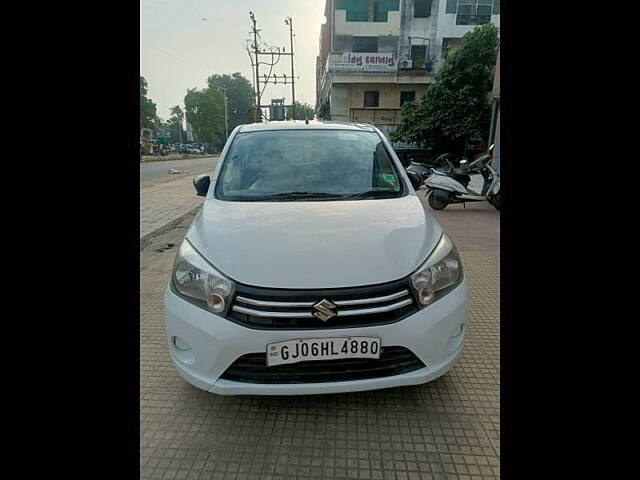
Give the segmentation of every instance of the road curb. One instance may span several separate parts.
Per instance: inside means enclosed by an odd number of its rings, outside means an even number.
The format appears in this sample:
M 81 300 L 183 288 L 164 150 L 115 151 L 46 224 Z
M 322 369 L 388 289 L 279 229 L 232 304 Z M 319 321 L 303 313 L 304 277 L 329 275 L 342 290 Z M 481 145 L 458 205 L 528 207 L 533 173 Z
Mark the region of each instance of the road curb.
M 180 216 L 175 218 L 166 224 L 151 232 L 146 234 L 140 238 L 140 250 L 142 250 L 148 246 L 153 238 L 157 236 L 167 232 L 171 230 L 181 223 L 184 219 L 196 213 L 202 206 L 201 204 L 184 214 Z
M 202 156 L 198 156 L 194 155 L 194 156 L 181 157 L 177 158 L 166 158 L 144 159 L 139 162 L 141 163 L 153 163 L 167 161 L 177 161 L 184 160 L 201 159 L 218 158 L 220 155 Z

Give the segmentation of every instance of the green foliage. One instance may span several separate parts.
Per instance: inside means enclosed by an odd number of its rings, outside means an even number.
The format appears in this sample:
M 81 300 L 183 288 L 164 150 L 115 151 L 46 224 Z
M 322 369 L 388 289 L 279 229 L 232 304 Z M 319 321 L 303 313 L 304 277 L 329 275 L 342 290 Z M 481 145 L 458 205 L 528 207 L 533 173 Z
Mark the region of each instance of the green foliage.
M 321 104 L 318 111 L 318 118 L 322 120 L 330 120 L 330 106 L 328 101 L 325 101 L 327 102 Z
M 170 110 L 171 115 L 170 120 L 172 123 L 181 122 L 184 120 L 184 113 L 182 109 L 179 105 L 175 105 L 177 106 L 173 106 Z
M 214 74 L 207 79 L 208 88 L 216 90 L 215 87 L 223 88 L 227 90 L 228 106 L 228 127 L 230 132 L 238 125 L 248 123 L 248 110 L 255 105 L 254 91 L 250 82 L 238 72 L 231 75 L 227 74 L 222 75 Z M 224 129 L 224 116 L 222 128 Z
M 225 122 L 224 111 L 225 107 L 224 96 L 219 90 L 209 88 L 201 90 L 194 88 L 188 90 L 187 94 L 184 99 L 186 119 L 191 125 L 198 142 L 222 145 L 225 140 Z
M 311 120 L 314 119 L 315 113 L 314 108 L 310 105 L 306 103 L 302 104 L 296 100 L 295 105 L 295 120 L 303 120 L 307 119 Z M 286 120 L 293 120 L 293 108 L 286 108 Z
M 454 154 L 462 154 L 467 140 L 485 136 L 488 132 L 491 113 L 491 102 L 490 95 L 493 79 L 492 70 L 496 62 L 498 42 L 498 29 L 492 24 L 485 24 L 464 35 L 460 47 L 447 57 L 442 68 L 436 75 L 420 102 L 408 102 L 403 105 L 401 123 L 391 136 L 393 141 L 414 142 L 424 147 L 431 146 L 438 152 L 450 152 Z
M 185 143 L 187 138 L 186 133 L 183 128 L 184 112 L 180 106 L 176 105 L 170 109 L 171 116 L 168 123 L 169 123 L 171 130 L 171 141 L 174 143 L 178 142 Z
M 148 88 L 148 83 L 144 77 L 140 76 L 140 128 L 156 128 L 157 123 L 156 104 L 151 99 L 147 98 Z

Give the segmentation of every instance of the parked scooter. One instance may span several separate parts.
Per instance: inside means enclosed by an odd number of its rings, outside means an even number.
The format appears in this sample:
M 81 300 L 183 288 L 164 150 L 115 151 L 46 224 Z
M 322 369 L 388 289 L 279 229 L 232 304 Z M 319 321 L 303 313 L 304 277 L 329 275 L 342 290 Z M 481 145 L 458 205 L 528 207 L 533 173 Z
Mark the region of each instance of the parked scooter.
M 491 155 L 494 145 L 490 146 L 488 152 L 480 155 L 470 162 L 466 159 L 461 159 L 459 169 L 455 169 L 447 157 L 448 167 L 446 171 L 431 169 L 431 175 L 426 179 L 425 184 L 429 190 L 428 197 L 428 203 L 434 210 L 440 210 L 452 203 L 476 202 L 486 200 L 499 210 L 501 206 L 500 189 L 500 183 L 498 173 L 490 166 Z M 468 187 L 471 175 L 481 174 L 484 180 L 481 192 L 475 192 Z
M 406 172 L 415 190 L 419 189 L 430 175 L 433 168 L 427 164 L 411 161 L 410 165 L 406 168 Z M 448 171 L 450 164 L 447 159 L 450 154 L 446 153 L 436 158 L 432 163 L 438 168 L 443 168 Z

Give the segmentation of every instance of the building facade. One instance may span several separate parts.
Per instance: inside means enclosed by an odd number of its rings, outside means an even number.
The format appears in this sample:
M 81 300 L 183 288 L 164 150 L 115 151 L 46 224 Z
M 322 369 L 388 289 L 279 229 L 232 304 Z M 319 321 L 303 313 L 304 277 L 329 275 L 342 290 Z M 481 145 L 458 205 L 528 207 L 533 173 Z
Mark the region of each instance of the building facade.
M 316 70 L 316 114 L 318 118 L 374 124 L 388 135 L 400 123 L 401 107 L 406 101 L 417 101 L 423 96 L 446 55 L 455 49 L 463 35 L 480 24 L 492 22 L 499 26 L 499 1 L 493 0 L 325 0 L 325 21 L 321 28 Z

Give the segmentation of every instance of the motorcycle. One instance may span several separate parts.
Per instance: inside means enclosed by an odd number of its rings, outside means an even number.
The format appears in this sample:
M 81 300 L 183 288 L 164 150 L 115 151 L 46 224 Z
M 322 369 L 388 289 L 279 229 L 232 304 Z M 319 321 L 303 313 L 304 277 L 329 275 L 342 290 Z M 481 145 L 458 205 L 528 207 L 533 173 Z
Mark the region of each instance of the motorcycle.
M 499 211 L 501 206 L 499 174 L 490 166 L 491 153 L 495 145 L 491 145 L 488 152 L 479 155 L 471 162 L 464 158 L 459 161 L 460 167 L 455 168 L 448 158 L 444 158 L 447 165 L 446 170 L 431 169 L 431 173 L 424 182 L 429 191 L 427 200 L 431 208 L 435 210 L 441 210 L 451 203 L 461 203 L 483 201 L 487 200 Z M 468 187 L 472 175 L 481 174 L 484 180 L 481 192 L 476 192 Z

